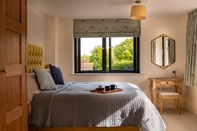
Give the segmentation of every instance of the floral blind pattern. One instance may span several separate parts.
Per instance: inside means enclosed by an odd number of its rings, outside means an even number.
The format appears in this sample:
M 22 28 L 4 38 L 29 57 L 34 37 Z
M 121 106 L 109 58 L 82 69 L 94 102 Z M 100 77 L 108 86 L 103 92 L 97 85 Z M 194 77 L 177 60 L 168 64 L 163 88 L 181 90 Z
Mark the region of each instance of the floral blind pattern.
M 195 87 L 197 87 L 197 9 L 188 14 L 187 27 L 186 44 L 186 61 L 185 70 L 184 81 L 184 85 Z
M 137 21 L 129 19 L 76 19 L 78 20 L 74 20 L 74 38 L 89 37 L 128 37 L 139 37 L 141 32 L 140 23 L 140 21 Z

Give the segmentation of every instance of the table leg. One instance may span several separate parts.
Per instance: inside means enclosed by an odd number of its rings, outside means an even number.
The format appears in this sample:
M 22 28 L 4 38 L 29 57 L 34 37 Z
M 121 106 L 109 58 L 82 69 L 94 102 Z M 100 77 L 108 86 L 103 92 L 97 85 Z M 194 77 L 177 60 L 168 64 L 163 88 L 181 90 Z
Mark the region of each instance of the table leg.
M 156 86 L 156 82 L 154 80 L 152 88 L 153 98 L 153 103 L 157 109 L 157 95 Z
M 153 89 L 152 82 L 151 80 L 149 90 L 150 92 L 151 102 L 153 102 Z

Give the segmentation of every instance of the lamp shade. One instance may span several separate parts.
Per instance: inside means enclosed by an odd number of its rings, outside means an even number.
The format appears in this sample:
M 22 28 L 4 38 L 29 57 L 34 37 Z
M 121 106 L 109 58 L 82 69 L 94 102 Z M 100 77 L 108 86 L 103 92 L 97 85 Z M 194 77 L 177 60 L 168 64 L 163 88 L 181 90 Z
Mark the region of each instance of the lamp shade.
M 136 6 L 132 6 L 131 9 L 130 18 L 134 20 L 141 20 L 146 19 L 146 7 L 142 5 L 134 5 Z

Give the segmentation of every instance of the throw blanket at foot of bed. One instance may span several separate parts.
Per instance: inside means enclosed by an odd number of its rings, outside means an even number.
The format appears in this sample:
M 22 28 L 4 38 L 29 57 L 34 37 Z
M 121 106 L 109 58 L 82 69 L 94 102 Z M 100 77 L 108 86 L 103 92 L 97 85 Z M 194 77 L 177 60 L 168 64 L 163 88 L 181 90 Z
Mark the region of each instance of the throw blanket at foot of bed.
M 136 85 L 127 83 L 113 83 L 117 85 L 117 87 L 124 89 L 120 92 L 105 94 L 93 93 L 89 91 L 94 89 L 100 84 L 103 86 L 110 85 L 111 83 L 105 82 L 88 82 L 78 83 L 72 82 L 74 83 L 66 83 L 64 86 L 60 85 L 57 90 L 53 91 L 43 91 L 37 94 L 33 97 L 32 106 L 32 110 L 29 124 L 42 127 L 43 126 L 53 127 L 66 126 L 70 126 L 107 127 L 130 126 L 139 127 L 146 131 L 165 131 L 166 127 L 160 115 L 155 107 L 149 99 Z

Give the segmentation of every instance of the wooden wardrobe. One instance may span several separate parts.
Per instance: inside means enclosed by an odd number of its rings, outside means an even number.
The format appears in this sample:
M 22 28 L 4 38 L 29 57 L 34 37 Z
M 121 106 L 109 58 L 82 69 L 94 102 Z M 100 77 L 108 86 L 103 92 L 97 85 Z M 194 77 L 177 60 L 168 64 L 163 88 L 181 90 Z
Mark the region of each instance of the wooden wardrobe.
M 27 106 L 27 102 L 26 75 L 25 71 L 26 59 L 26 17 L 26 0 L 0 0 L 0 131 L 28 131 Z

